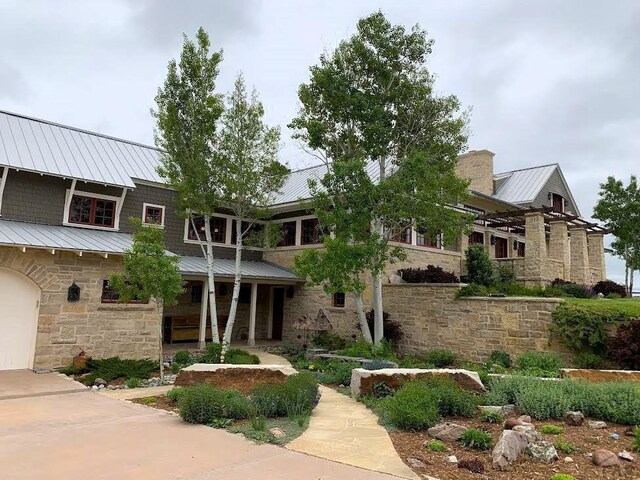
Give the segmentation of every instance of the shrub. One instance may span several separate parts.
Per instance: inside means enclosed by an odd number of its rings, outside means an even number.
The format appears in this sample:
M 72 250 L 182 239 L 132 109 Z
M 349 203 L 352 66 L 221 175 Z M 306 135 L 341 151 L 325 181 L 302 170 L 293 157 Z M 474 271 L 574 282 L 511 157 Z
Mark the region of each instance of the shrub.
M 503 283 L 511 284 L 515 284 L 515 274 L 513 266 L 505 262 L 498 262 L 496 270 L 496 275 L 498 282 Z
M 389 312 L 383 312 L 383 338 L 393 343 L 396 343 L 402 339 L 403 335 L 401 324 L 391 319 Z M 366 314 L 367 323 L 371 333 L 373 336 L 374 330 L 374 310 L 370 309 Z M 359 323 L 357 328 L 360 328 Z
M 317 396 L 318 386 L 317 382 L 312 374 L 306 372 L 289 376 L 284 383 L 278 385 L 272 384 L 262 385 L 255 388 L 252 393 L 251 398 L 257 414 L 268 418 L 285 417 L 292 417 L 309 414 L 313 408 Z
M 569 455 L 576 451 L 577 449 L 574 445 L 567 441 L 562 439 L 558 439 L 554 444 L 555 448 L 562 453 Z
M 563 434 L 564 430 L 562 427 L 555 425 L 549 424 L 541 426 L 540 428 L 540 432 L 544 434 L 551 435 L 558 435 Z
M 492 437 L 491 433 L 481 430 L 473 428 L 469 428 L 461 435 L 460 440 L 464 446 L 481 450 L 488 450 L 491 446 L 492 441 Z
M 249 417 L 252 412 L 252 408 L 251 403 L 236 390 L 226 390 L 218 389 L 209 385 L 202 384 L 184 388 L 179 401 L 179 407 L 180 415 L 187 423 L 210 424 L 216 419 L 222 418 L 231 419 L 241 419 Z
M 197 359 L 197 363 L 209 363 L 213 364 L 220 363 L 220 359 L 222 347 L 222 344 L 213 342 L 206 345 L 205 350 Z
M 296 357 L 304 353 L 304 349 L 302 345 L 292 342 L 284 342 L 280 347 L 280 352 L 284 355 L 289 356 Z
M 174 357 L 174 362 L 181 365 L 187 365 L 191 363 L 192 361 L 192 356 L 190 352 L 186 350 L 177 351 Z
M 398 270 L 398 273 L 405 282 L 410 283 L 459 283 L 458 277 L 452 272 L 445 272 L 442 267 L 432 265 L 428 265 L 424 268 L 407 268 Z
M 577 368 L 588 369 L 601 369 L 604 365 L 604 360 L 601 356 L 594 353 L 588 352 L 582 352 L 577 354 L 574 360 L 574 363 Z
M 318 348 L 322 348 L 330 351 L 339 350 L 345 348 L 347 343 L 345 339 L 336 334 L 332 333 L 328 331 L 317 331 L 313 336 L 311 342 L 314 347 Z
M 264 431 L 266 428 L 266 420 L 264 417 L 258 416 L 260 417 L 255 417 L 251 419 L 251 427 L 256 431 Z
M 510 368 L 512 365 L 512 361 L 510 355 L 506 351 L 500 350 L 495 350 L 490 353 L 489 359 L 489 363 L 503 366 L 505 368 Z
M 225 359 L 225 363 L 232 364 L 260 364 L 259 356 L 240 349 L 230 349 L 226 351 Z
M 409 382 L 395 392 L 394 396 L 386 398 L 380 402 L 380 406 L 384 420 L 396 427 L 407 430 L 420 430 L 428 428 L 434 425 L 439 420 L 437 399 L 429 387 L 424 382 Z
M 634 450 L 639 451 L 640 451 L 640 427 L 636 427 L 633 432 L 634 434 L 634 441 L 633 446 Z
M 92 374 L 93 378 L 101 378 L 108 382 L 116 378 L 123 378 L 127 379 L 134 378 L 145 379 L 149 378 L 154 371 L 158 369 L 158 363 L 154 361 L 146 359 L 145 360 L 121 359 L 118 356 L 104 359 L 88 359 L 88 367 Z
M 432 439 L 425 444 L 426 449 L 432 452 L 443 452 L 447 451 L 447 448 L 445 444 L 441 441 L 434 439 Z
M 457 355 L 453 352 L 449 350 L 445 349 L 436 349 L 438 350 L 433 350 L 427 353 L 424 358 L 426 362 L 434 365 L 438 368 L 442 368 L 454 365 L 457 360 Z
M 584 285 L 580 285 L 573 282 L 567 281 L 557 278 L 550 284 L 553 289 L 563 293 L 566 296 L 577 298 L 590 298 L 595 295 L 594 290 Z
M 601 353 L 605 351 L 609 337 L 608 326 L 613 323 L 622 321 L 626 319 L 626 313 L 616 309 L 564 304 L 557 307 L 552 313 L 552 322 L 550 326 L 551 337 L 556 339 L 566 346 L 576 351 L 586 351 L 591 350 L 597 353 Z
M 487 296 L 489 293 L 488 289 L 483 285 L 478 284 L 474 283 L 471 283 L 462 287 L 457 293 L 457 297 L 461 298 L 462 297 L 470 297 Z
M 430 378 L 422 381 L 430 390 L 432 394 L 437 400 L 438 412 L 441 416 L 466 417 L 474 417 L 476 410 L 476 395 L 459 387 L 453 380 L 445 378 Z
M 345 356 L 358 357 L 372 359 L 384 359 L 395 360 L 395 354 L 391 343 L 384 338 L 378 346 L 372 344 L 362 339 L 350 343 L 343 349 L 338 351 L 337 353 Z
M 458 463 L 458 468 L 466 469 L 474 473 L 484 473 L 484 463 L 479 459 L 461 459 Z
M 141 399 L 141 403 L 145 405 L 152 405 L 156 403 L 157 402 L 157 398 L 152 396 L 148 397 L 145 397 Z
M 469 283 L 476 283 L 481 285 L 488 286 L 492 284 L 494 280 L 493 266 L 487 250 L 481 245 L 470 245 L 465 254 L 465 263 L 467 270 L 467 278 Z
M 482 421 L 489 423 L 496 424 L 500 423 L 503 421 L 503 417 L 501 413 L 500 412 L 492 411 L 485 411 L 481 416 Z
M 373 397 L 378 399 L 390 397 L 394 395 L 395 391 L 393 388 L 384 383 L 377 383 L 372 386 L 371 393 Z
M 318 373 L 314 374 L 320 383 L 329 384 L 342 385 L 349 386 L 351 381 L 352 370 L 361 366 L 360 362 L 343 362 L 335 360 L 329 361 L 318 361 L 313 363 L 315 369 Z
M 598 281 L 593 288 L 594 293 L 600 293 L 606 297 L 607 297 L 611 294 L 614 294 L 618 296 L 617 298 L 622 298 L 626 297 L 627 292 L 624 286 L 610 280 Z
M 517 357 L 515 363 L 516 369 L 521 371 L 530 372 L 536 374 L 539 372 L 548 372 L 557 375 L 559 371 L 563 366 L 561 359 L 555 354 L 548 352 L 539 352 L 531 351 Z
M 551 480 L 577 480 L 571 475 L 567 474 L 563 474 L 557 473 L 558 474 L 554 474 L 551 478 Z
M 636 370 L 640 369 L 640 319 L 635 319 L 624 325 L 620 325 L 616 333 L 609 339 L 608 343 L 609 355 L 621 368 Z
M 171 402 L 176 403 L 181 399 L 184 393 L 185 389 L 184 387 L 175 387 L 168 391 L 166 395 L 167 397 Z
M 125 384 L 127 388 L 137 388 L 141 387 L 142 383 L 141 379 L 137 378 L 133 377 L 135 378 L 130 378 L 125 381 Z

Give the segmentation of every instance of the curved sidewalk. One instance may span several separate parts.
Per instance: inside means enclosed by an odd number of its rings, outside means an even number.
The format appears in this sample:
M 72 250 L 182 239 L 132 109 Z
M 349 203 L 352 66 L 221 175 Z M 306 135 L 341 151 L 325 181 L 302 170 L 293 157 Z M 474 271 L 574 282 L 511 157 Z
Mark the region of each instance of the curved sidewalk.
M 386 430 L 378 424 L 377 417 L 362 404 L 327 387 L 320 386 L 322 395 L 318 406 L 314 409 L 308 428 L 302 435 L 286 446 L 288 449 L 362 468 L 413 480 L 420 479 L 399 457 Z

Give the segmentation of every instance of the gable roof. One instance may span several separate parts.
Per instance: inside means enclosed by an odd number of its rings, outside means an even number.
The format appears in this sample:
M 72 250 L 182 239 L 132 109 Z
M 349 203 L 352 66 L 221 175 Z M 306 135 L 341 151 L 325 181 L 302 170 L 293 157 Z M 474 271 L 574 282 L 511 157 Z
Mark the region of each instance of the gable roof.
M 494 195 L 495 198 L 517 204 L 533 202 L 555 170 L 559 167 L 556 163 L 550 165 L 546 165 L 500 173 L 494 175 L 494 180 L 498 181 L 504 180 Z
M 156 148 L 80 129 L 0 110 L 0 165 L 22 170 L 122 187 L 135 188 L 134 179 L 163 183 L 156 171 L 162 152 Z

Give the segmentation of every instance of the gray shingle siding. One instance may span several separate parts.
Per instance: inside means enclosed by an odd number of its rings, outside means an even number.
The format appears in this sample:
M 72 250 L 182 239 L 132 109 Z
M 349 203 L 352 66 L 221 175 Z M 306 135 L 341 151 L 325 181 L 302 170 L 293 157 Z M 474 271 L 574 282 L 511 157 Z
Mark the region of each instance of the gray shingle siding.
M 565 211 L 569 211 L 575 214 L 577 211 L 576 206 L 572 203 L 570 194 L 565 186 L 561 176 L 557 169 L 556 169 L 549 178 L 544 186 L 531 205 L 534 207 L 548 206 L 552 206 L 552 201 L 548 197 L 549 192 L 561 195 L 565 199 L 566 203 Z
M 55 177 L 47 176 L 21 171 L 10 170 L 8 174 L 3 197 L 1 214 L 3 219 L 25 221 L 34 223 L 57 225 L 62 225 L 65 197 L 65 190 L 70 187 L 71 181 Z

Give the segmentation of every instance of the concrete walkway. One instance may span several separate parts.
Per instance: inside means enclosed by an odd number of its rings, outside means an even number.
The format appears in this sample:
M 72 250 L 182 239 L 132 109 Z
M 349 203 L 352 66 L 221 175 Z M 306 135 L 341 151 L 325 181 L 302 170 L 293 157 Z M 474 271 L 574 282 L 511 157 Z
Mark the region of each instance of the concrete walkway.
M 15 480 L 113 480 L 138 480 L 143 479 L 166 480 L 290 480 L 310 479 L 319 480 L 394 480 L 391 476 L 380 474 L 301 454 L 271 445 L 256 445 L 243 437 L 208 427 L 188 424 L 175 416 L 156 409 L 115 399 L 85 389 L 76 393 L 67 392 L 0 400 L 0 478 Z M 31 377 L 23 377 L 30 390 L 42 392 L 41 382 L 45 383 L 50 379 L 31 373 Z
M 377 417 L 362 404 L 327 387 L 320 386 L 322 395 L 318 406 L 314 409 L 308 429 L 299 437 L 285 447 L 289 449 L 342 463 L 413 480 L 419 478 L 399 457 L 385 429 L 377 423 Z
M 253 347 L 240 346 L 236 347 L 247 351 L 252 354 L 255 354 L 260 360 L 261 364 L 269 364 L 291 366 L 290 362 L 285 358 L 281 356 L 263 351 Z M 232 345 L 233 349 L 237 346 Z
M 13 370 L 9 371 L 0 371 L 0 400 L 11 399 L 34 396 L 43 396 L 55 394 L 70 393 L 88 391 L 88 388 L 82 384 L 73 380 L 67 376 L 57 373 L 36 374 L 29 370 Z

